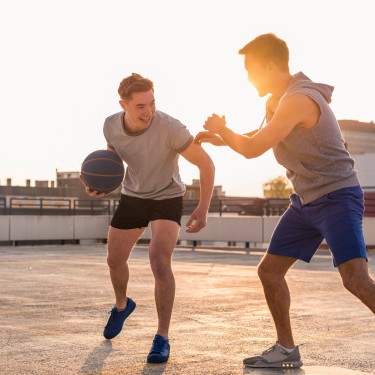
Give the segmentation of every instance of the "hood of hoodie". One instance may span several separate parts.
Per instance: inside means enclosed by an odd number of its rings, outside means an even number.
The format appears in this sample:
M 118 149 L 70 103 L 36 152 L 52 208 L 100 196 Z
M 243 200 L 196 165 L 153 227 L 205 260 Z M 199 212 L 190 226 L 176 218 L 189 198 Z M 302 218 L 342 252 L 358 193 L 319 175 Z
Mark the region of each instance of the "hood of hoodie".
M 334 87 L 326 84 L 314 82 L 303 73 L 299 72 L 291 77 L 286 89 L 281 97 L 276 97 L 273 95 L 268 98 L 266 105 L 266 114 L 265 119 L 267 123 L 271 120 L 279 104 L 285 97 L 298 93 L 302 93 L 306 92 L 306 89 L 315 91 L 319 93 L 329 105 L 331 101 L 332 95 Z M 263 123 L 259 126 L 262 127 Z
M 317 91 L 323 96 L 327 103 L 331 102 L 332 95 L 334 87 L 326 84 L 320 83 L 315 83 L 303 73 L 301 72 L 293 75 L 289 83 L 283 96 L 290 95 L 297 92 L 301 89 L 312 89 Z

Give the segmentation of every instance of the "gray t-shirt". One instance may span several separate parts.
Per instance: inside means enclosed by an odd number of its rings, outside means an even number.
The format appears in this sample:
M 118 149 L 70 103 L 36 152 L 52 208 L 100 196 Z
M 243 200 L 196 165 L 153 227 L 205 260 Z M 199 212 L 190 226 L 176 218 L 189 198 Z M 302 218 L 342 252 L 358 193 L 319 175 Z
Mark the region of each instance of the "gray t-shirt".
M 108 146 L 114 149 L 127 165 L 125 177 L 123 181 L 122 194 L 145 199 L 163 200 L 183 196 L 185 192 L 185 186 L 180 178 L 178 164 L 179 153 L 187 149 L 193 140 L 193 136 L 182 123 L 167 114 L 160 111 L 155 111 L 150 126 L 144 131 L 134 134 L 127 133 L 124 127 L 124 111 L 109 116 L 105 121 L 103 130 Z

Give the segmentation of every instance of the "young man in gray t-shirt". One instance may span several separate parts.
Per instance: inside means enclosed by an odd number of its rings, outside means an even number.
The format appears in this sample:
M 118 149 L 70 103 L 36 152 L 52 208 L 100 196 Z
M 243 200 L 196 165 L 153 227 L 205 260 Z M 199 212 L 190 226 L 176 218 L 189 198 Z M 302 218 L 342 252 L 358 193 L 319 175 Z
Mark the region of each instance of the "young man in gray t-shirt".
M 153 83 L 149 80 L 135 73 L 121 81 L 119 86 L 120 104 L 123 110 L 107 118 L 104 125 L 104 134 L 109 149 L 118 154 L 127 165 L 125 178 L 123 182 L 120 202 L 112 219 L 108 235 L 108 256 L 107 261 L 116 298 L 116 302 L 104 331 L 105 338 L 111 339 L 119 334 L 127 317 L 132 313 L 136 306 L 135 302 L 127 295 L 127 286 L 129 277 L 128 260 L 132 249 L 150 222 L 152 237 L 149 247 L 149 257 L 155 280 L 155 296 L 158 319 L 158 328 L 146 361 L 150 363 L 160 363 L 168 361 L 170 350 L 168 334 L 175 292 L 175 282 L 171 266 L 172 254 L 177 241 L 180 228 L 185 187 L 179 175 L 178 162 L 179 155 L 198 167 L 200 174 L 200 202 L 188 220 L 186 226 L 186 231 L 190 233 L 198 232 L 206 225 L 207 215 L 214 184 L 214 164 L 203 148 L 193 143 L 193 137 L 181 122 L 160 111 L 156 110 Z M 86 188 L 88 194 L 99 197 L 103 196 Z

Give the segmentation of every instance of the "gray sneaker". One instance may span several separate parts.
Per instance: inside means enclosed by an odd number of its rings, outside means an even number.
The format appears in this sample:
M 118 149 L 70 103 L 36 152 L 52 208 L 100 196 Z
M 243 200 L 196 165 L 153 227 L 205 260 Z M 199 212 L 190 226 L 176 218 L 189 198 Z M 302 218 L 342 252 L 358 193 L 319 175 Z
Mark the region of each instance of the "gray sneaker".
M 300 355 L 298 346 L 295 347 L 293 351 L 289 353 L 282 348 L 277 342 L 275 345 L 263 352 L 261 356 L 256 356 L 247 358 L 243 360 L 244 365 L 248 367 L 259 368 L 298 368 L 302 366 L 301 356 Z

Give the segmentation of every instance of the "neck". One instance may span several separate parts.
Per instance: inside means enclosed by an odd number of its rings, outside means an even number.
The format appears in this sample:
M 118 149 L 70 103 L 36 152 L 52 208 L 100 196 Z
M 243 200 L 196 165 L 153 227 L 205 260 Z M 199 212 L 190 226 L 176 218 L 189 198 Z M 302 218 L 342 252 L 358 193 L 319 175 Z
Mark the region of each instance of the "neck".
M 289 72 L 285 72 L 280 74 L 274 85 L 274 87 L 271 91 L 271 94 L 276 97 L 281 97 L 284 93 L 292 77 L 292 76 Z
M 144 128 L 137 126 L 137 124 L 133 123 L 129 116 L 128 116 L 126 112 L 124 114 L 124 126 L 125 130 L 129 133 L 136 133 L 142 130 Z

